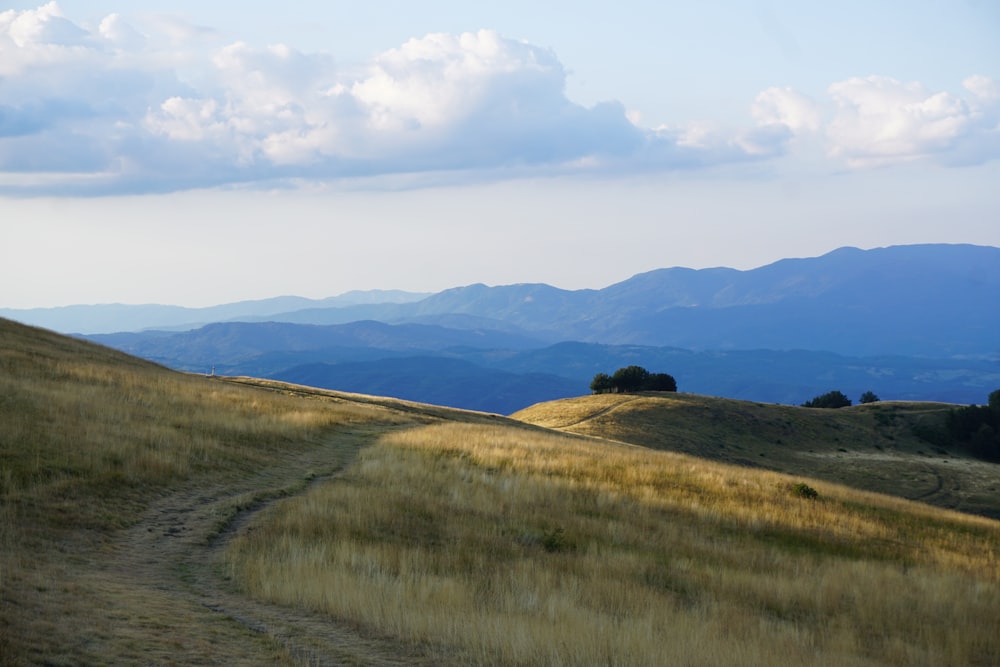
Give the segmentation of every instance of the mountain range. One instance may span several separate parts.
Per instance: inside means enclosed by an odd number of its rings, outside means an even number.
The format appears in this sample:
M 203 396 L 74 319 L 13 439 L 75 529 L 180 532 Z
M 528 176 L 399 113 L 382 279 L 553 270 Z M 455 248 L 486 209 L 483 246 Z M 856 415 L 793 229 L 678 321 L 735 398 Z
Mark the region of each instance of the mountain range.
M 799 403 L 833 387 L 854 395 L 871 389 L 884 398 L 975 403 L 1000 384 L 1000 247 L 938 244 L 866 249 L 842 248 L 817 258 L 783 260 L 752 270 L 671 268 L 648 272 L 599 290 L 563 290 L 544 284 L 470 285 L 428 295 L 400 292 L 354 293 L 316 302 L 292 297 L 198 309 L 140 306 L 89 306 L 29 311 L 1 311 L 0 315 L 43 326 L 58 321 L 62 331 L 87 334 L 94 340 L 183 370 L 263 376 L 331 388 L 507 413 L 538 401 L 583 394 L 594 374 L 634 363 L 676 376 L 681 390 L 768 402 Z M 130 322 L 131 331 L 94 333 L 114 322 Z

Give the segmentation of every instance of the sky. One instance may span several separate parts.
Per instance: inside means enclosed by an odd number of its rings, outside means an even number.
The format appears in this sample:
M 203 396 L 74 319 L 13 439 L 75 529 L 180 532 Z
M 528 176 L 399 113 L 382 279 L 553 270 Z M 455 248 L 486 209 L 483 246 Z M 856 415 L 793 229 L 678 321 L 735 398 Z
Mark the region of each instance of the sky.
M 817 3 L 772 0 L 681 2 L 459 2 L 454 0 L 341 2 L 302 0 L 229 2 L 74 0 L 44 3 L 0 1 L 0 308 L 24 308 L 101 303 L 158 303 L 199 306 L 289 294 L 318 298 L 366 288 L 430 292 L 466 284 L 544 282 L 567 289 L 600 288 L 645 271 L 672 266 L 753 268 L 787 257 L 818 256 L 839 247 L 929 243 L 1000 244 L 1000 3 L 990 0 L 943 0 Z

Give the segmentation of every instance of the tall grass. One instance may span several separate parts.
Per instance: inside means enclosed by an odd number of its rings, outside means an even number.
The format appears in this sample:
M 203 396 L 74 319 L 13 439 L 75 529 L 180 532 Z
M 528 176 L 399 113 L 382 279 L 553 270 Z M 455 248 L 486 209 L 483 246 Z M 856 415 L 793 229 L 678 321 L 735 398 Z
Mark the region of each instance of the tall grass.
M 390 435 L 367 451 L 345 477 L 275 506 L 253 531 L 232 542 L 227 556 L 232 575 L 251 595 L 363 623 L 375 631 L 436 646 L 462 664 L 772 665 L 805 664 L 987 665 L 1000 663 L 1000 528 L 996 523 L 814 482 L 819 498 L 803 498 L 791 492 L 793 478 L 706 462 L 679 455 L 507 428 L 445 423 Z
M 132 524 L 156 495 L 186 487 L 212 488 L 250 478 L 278 461 L 300 454 L 325 442 L 332 430 L 406 421 L 388 411 L 329 398 L 313 400 L 288 396 L 279 392 L 233 385 L 220 380 L 181 374 L 93 345 L 0 319 L 0 664 L 24 662 L 26 653 L 49 641 L 38 633 L 58 618 L 70 619 L 89 612 L 74 606 L 79 576 L 114 530 Z
M 233 473 L 263 465 L 284 450 L 298 448 L 334 426 L 373 420 L 371 408 L 298 399 L 271 392 L 255 390 L 201 377 L 183 375 L 93 346 L 74 341 L 65 354 L 53 353 L 51 333 L 7 326 L 0 341 L 0 496 L 6 502 L 28 506 L 86 495 L 93 508 L 100 509 L 100 499 L 130 497 L 136 489 L 139 496 L 195 475 L 227 470 Z

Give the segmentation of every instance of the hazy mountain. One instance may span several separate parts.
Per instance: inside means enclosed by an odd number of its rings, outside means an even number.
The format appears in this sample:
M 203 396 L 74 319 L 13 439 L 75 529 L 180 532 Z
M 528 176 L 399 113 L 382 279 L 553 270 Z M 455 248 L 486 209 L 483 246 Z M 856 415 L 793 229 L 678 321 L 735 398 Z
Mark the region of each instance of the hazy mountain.
M 572 380 L 542 373 L 515 374 L 481 367 L 467 361 L 443 357 L 407 357 L 337 364 L 317 363 L 294 367 L 268 376 L 273 379 L 329 389 L 383 396 L 502 414 L 509 414 L 535 403 L 587 393 L 584 387 Z
M 498 319 L 532 333 L 565 340 L 707 349 L 804 349 L 832 351 L 850 355 L 891 354 L 934 356 L 969 355 L 1000 356 L 1000 308 L 993 307 L 1000 292 L 1000 248 L 957 245 L 896 246 L 868 251 L 845 248 L 819 258 L 785 260 L 747 272 L 730 269 L 665 269 L 642 274 L 600 290 L 565 291 L 542 285 L 515 285 L 491 288 L 480 285 L 452 289 L 395 309 L 400 320 L 408 316 L 454 313 Z
M 212 322 L 267 318 L 278 314 L 314 308 L 347 308 L 380 303 L 399 304 L 426 298 L 427 294 L 391 290 L 350 291 L 342 295 L 321 299 L 311 299 L 295 296 L 285 296 L 259 300 L 252 300 L 201 308 L 190 308 L 158 304 L 135 305 L 116 304 L 76 305 L 49 308 L 19 309 L 0 308 L 1 317 L 66 333 L 94 334 L 155 329 L 193 329 Z
M 451 329 L 438 326 L 408 323 L 391 325 L 375 321 L 360 321 L 341 325 L 305 325 L 276 322 L 249 323 L 243 322 L 215 323 L 191 331 L 177 332 L 153 331 L 90 335 L 88 339 L 176 368 L 187 370 L 202 370 L 213 365 L 234 371 L 249 362 L 258 361 L 263 357 L 289 360 L 294 359 L 300 364 L 305 360 L 336 361 L 343 355 L 350 359 L 356 358 L 361 349 L 376 353 L 397 352 L 401 353 L 426 352 L 432 353 L 454 348 L 497 349 L 517 350 L 544 346 L 542 342 L 524 335 L 491 330 Z
M 819 258 L 783 260 L 754 270 L 674 268 L 648 272 L 600 290 L 562 290 L 546 285 L 469 286 L 450 289 L 419 300 L 313 307 L 260 317 L 276 321 L 216 323 L 187 332 L 152 331 L 91 336 L 93 340 L 184 370 L 265 376 L 298 381 L 310 378 L 324 386 L 503 412 L 542 400 L 586 393 L 592 375 L 634 363 L 674 375 L 683 391 L 769 402 L 798 403 L 835 388 L 854 398 L 869 389 L 886 398 L 977 403 L 1000 384 L 1000 308 L 994 307 L 1000 290 L 1000 248 L 955 245 L 899 246 L 867 251 L 845 248 Z M 234 304 L 212 312 L 231 314 L 242 305 Z M 296 324 L 285 320 L 335 322 L 343 324 Z M 303 302 L 272 300 L 268 308 Z
M 145 329 L 208 321 L 277 321 L 310 324 L 343 324 L 361 320 L 438 325 L 452 329 L 495 330 L 550 342 L 575 341 L 697 349 L 804 349 L 830 351 L 846 355 L 999 356 L 1000 308 L 995 307 L 1000 289 L 1000 248 L 965 245 L 913 245 L 866 250 L 843 248 L 818 258 L 782 260 L 753 270 L 668 268 L 645 273 L 599 290 L 564 290 L 538 283 L 491 287 L 480 284 L 454 288 L 429 296 L 403 292 L 356 293 L 319 301 L 288 297 L 189 310 L 166 306 L 78 306 L 30 311 L 0 310 L 0 315 L 64 331 L 86 332 Z
M 855 402 L 864 391 L 872 390 L 883 399 L 940 401 L 964 404 L 984 402 L 990 391 L 1000 387 L 1000 360 L 954 359 L 936 359 L 893 356 L 852 357 L 826 352 L 795 350 L 694 351 L 676 348 L 637 346 L 612 346 L 577 342 L 560 344 L 538 349 L 504 353 L 497 351 L 469 351 L 462 356 L 466 360 L 513 373 L 539 372 L 572 379 L 585 388 L 597 372 L 609 372 L 634 363 L 654 372 L 668 372 L 676 378 L 681 391 L 772 403 L 797 404 L 833 389 L 844 391 Z
M 513 328 L 552 342 L 572 340 L 603 343 L 682 347 L 692 349 L 805 349 L 831 351 L 848 355 L 899 354 L 938 357 L 959 355 L 1000 356 L 1000 308 L 993 307 L 1000 292 L 1000 248 L 965 245 L 913 245 L 866 250 L 843 248 L 818 258 L 783 260 L 754 270 L 670 268 L 644 273 L 604 289 L 568 291 L 537 283 L 490 287 L 480 284 L 450 289 L 411 303 L 301 311 L 273 316 L 284 321 L 315 322 L 349 321 L 363 317 L 389 322 L 438 323 L 461 327 L 463 317 L 475 327 Z
M 430 403 L 508 413 L 539 401 L 586 394 L 593 375 L 633 364 L 675 376 L 682 391 L 765 402 L 797 404 L 835 388 L 855 399 L 870 389 L 885 399 L 932 400 L 965 404 L 983 401 L 989 392 L 1000 386 L 1000 361 L 963 358 L 935 359 L 894 356 L 853 357 L 818 351 L 733 350 L 729 351 L 694 351 L 679 348 L 570 342 L 550 345 L 522 336 L 499 332 L 459 330 L 416 324 L 393 325 L 369 321 L 342 325 L 322 326 L 281 323 L 220 323 L 189 332 L 144 332 L 89 336 L 94 340 L 177 369 L 205 373 L 259 376 L 356 392 L 381 394 Z

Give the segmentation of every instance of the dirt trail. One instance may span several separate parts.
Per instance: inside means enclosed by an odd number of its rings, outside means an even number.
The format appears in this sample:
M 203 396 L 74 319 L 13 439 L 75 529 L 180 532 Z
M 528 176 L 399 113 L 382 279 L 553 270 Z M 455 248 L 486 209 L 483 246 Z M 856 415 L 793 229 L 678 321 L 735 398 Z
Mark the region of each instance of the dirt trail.
M 260 603 L 239 594 L 227 581 L 218 559 L 228 540 L 246 527 L 253 515 L 279 499 L 331 478 L 348 463 L 362 446 L 388 427 L 381 425 L 376 429 L 351 429 L 332 434 L 329 446 L 316 446 L 306 452 L 275 463 L 251 479 L 177 491 L 154 501 L 138 524 L 121 532 L 88 571 L 83 587 L 97 598 L 92 618 L 86 620 L 91 635 L 76 655 L 104 656 L 105 661 L 148 664 L 208 665 L 213 664 L 405 665 L 440 664 L 413 647 L 363 634 L 356 628 L 304 610 Z
M 569 423 L 562 424 L 550 427 L 559 430 L 564 430 L 572 428 L 601 417 L 621 408 L 626 405 L 639 399 L 639 397 L 635 397 L 601 409 L 586 415 L 581 418 Z

